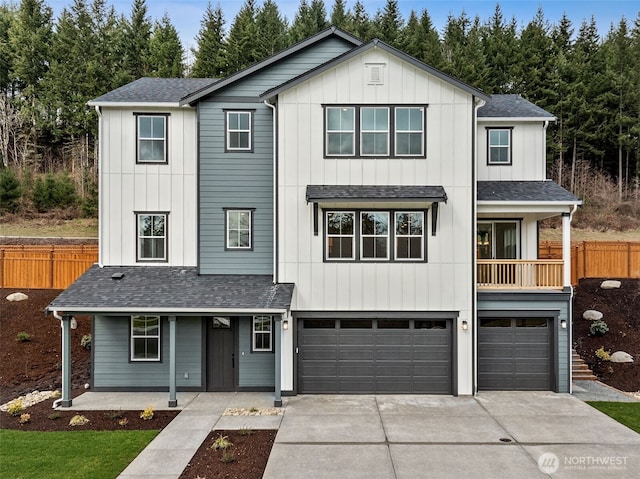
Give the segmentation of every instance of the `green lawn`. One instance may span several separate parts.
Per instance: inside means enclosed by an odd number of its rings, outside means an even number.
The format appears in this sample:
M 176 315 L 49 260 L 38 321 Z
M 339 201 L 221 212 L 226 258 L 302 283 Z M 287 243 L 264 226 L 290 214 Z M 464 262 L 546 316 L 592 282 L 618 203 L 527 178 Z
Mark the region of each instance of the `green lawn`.
M 158 433 L 158 431 L 83 431 L 61 432 L 29 432 L 10 430 L 0 430 L 0 477 L 16 479 L 38 478 L 59 479 L 87 478 L 98 479 L 112 479 L 117 477 L 124 469 Z
M 622 424 L 639 433 L 640 433 L 640 402 L 616 402 L 594 401 L 587 401 L 588 404 L 606 414 Z

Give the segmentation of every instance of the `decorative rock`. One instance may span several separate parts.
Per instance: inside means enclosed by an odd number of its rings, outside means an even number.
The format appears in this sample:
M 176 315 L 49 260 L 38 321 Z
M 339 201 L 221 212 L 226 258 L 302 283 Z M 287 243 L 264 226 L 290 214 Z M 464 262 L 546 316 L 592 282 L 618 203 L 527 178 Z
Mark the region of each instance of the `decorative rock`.
M 20 301 L 27 300 L 28 296 L 26 294 L 19 292 L 14 293 L 10 294 L 5 298 L 9 301 L 15 302 Z
M 59 391 L 40 391 L 36 390 L 23 396 L 20 396 L 14 400 L 20 400 L 23 402 L 23 406 L 26 408 L 43 401 L 52 398 L 59 397 Z M 9 405 L 12 401 L 7 402 L 7 403 L 0 405 L 0 411 L 6 411 Z
M 583 313 L 583 319 L 592 321 L 599 320 L 603 318 L 603 314 L 599 311 L 595 310 L 588 310 Z
M 612 354 L 611 353 L 611 357 L 610 362 L 621 363 L 632 363 L 634 362 L 633 358 L 630 354 L 623 351 L 617 351 Z
M 601 283 L 600 288 L 605 290 L 612 289 L 619 289 L 621 286 L 621 282 L 616 280 L 606 280 Z

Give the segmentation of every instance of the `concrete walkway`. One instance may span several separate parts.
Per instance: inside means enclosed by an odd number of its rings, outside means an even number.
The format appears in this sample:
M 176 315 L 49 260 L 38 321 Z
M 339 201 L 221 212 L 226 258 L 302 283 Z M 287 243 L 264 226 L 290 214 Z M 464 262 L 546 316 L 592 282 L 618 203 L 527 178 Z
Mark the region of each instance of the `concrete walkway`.
M 578 398 L 584 401 L 602 401 L 625 402 L 637 402 L 640 400 L 630 393 L 626 393 L 598 381 L 583 380 L 573 381 L 573 395 Z
M 265 471 L 264 479 L 280 479 L 308 477 L 319 479 L 342 477 L 353 479 L 414 479 L 419 477 L 452 478 L 468 477 L 481 478 L 545 477 L 586 479 L 607 477 L 636 478 L 640 467 L 640 435 L 620 424 L 571 395 L 546 392 L 489 392 L 470 397 L 394 395 L 374 396 L 300 396 L 288 398 L 285 414 Z

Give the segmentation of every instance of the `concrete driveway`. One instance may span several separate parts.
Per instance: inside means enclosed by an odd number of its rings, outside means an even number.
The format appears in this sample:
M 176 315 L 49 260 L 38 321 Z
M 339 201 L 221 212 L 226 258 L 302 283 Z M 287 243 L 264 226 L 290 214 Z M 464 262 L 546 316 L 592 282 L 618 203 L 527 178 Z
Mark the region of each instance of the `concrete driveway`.
M 546 392 L 491 392 L 472 397 L 395 395 L 342 396 L 336 395 L 299 396 L 290 398 L 264 475 L 265 479 L 308 478 L 390 479 L 443 478 L 531 478 L 542 477 L 565 478 L 637 478 L 640 470 L 640 435 L 620 424 L 571 395 Z

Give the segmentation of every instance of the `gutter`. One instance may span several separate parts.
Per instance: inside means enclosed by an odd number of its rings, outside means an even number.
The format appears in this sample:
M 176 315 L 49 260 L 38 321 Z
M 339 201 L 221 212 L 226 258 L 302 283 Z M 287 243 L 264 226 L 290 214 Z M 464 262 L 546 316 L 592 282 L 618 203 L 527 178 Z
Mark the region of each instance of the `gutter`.
M 277 133 L 276 128 L 277 114 L 277 107 L 266 100 L 263 103 L 270 109 L 272 110 L 272 145 L 273 157 L 272 162 L 273 178 L 273 182 L 272 186 L 273 190 L 273 264 L 273 283 L 277 284 L 278 280 L 277 261 L 278 238 L 277 233 L 277 206 L 277 146 Z
M 62 315 L 61 317 L 57 310 L 51 310 L 51 312 L 56 319 L 60 320 L 61 324 L 61 328 L 62 326 Z M 61 396 L 60 398 L 56 399 L 52 404 L 52 408 L 54 409 L 58 407 L 61 402 L 64 400 Z M 62 384 L 64 384 L 64 378 L 62 378 Z M 62 350 L 63 354 L 64 352 L 64 347 Z M 64 375 L 64 371 L 63 369 L 63 373 Z
M 65 312 L 69 313 L 86 315 L 101 314 L 112 314 L 129 316 L 133 314 L 152 314 L 165 316 L 170 315 L 210 315 L 213 313 L 221 315 L 233 315 L 260 314 L 286 314 L 290 310 L 287 308 L 191 308 L 166 308 L 150 307 L 146 308 L 124 307 L 89 307 L 71 306 L 65 308 Z M 47 312 L 51 312 L 57 315 L 57 310 L 47 308 Z
M 573 314 L 573 305 L 574 289 L 572 284 L 569 285 L 570 290 L 570 294 L 567 323 L 568 325 L 568 362 L 569 376 L 568 380 L 569 386 L 569 394 L 573 394 L 572 367 L 572 362 L 573 336 L 572 332 Z M 578 207 L 577 203 L 573 207 L 569 215 L 569 229 L 574 215 Z M 571 261 L 570 255 L 568 260 Z

